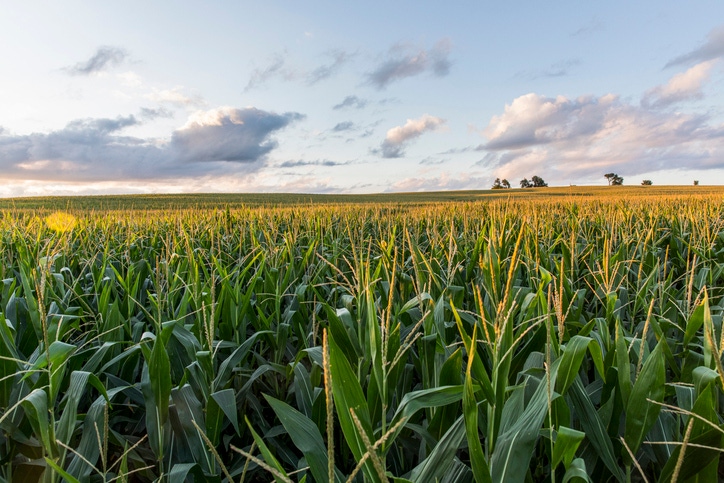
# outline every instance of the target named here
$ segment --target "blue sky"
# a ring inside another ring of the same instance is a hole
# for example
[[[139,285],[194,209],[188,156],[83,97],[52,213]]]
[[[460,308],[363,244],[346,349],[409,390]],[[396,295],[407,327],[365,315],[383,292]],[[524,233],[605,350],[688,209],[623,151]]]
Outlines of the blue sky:
[[[604,173],[617,172],[630,185],[649,178],[656,184],[722,184],[724,172],[724,2],[695,1],[588,2],[282,2],[6,2],[0,19],[2,72],[0,86],[0,195],[222,191],[351,193],[489,188],[496,177],[507,178],[515,187],[523,177],[541,176],[551,185],[605,185]]]

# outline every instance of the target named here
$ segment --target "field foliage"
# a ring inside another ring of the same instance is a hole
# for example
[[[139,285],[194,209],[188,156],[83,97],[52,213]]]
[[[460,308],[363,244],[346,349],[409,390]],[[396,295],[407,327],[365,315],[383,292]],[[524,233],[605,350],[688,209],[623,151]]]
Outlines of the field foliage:
[[[0,481],[115,481],[507,481],[716,481],[721,475],[723,382],[724,204],[721,194],[660,194],[656,196],[516,197],[437,203],[378,202],[217,205],[213,208],[135,209],[6,204],[0,220]]]

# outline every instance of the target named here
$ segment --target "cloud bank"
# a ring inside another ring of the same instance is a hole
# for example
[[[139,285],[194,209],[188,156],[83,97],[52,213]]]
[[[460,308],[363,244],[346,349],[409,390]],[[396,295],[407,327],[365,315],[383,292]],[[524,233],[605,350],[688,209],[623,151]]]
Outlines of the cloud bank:
[[[439,77],[445,76],[449,73],[451,62],[449,58],[452,45],[448,39],[439,40],[430,50],[420,49],[413,49],[408,46],[397,45],[390,49],[385,60],[380,63],[374,70],[367,75],[368,81],[379,89],[383,89],[393,82],[406,78],[426,73]]]
[[[385,139],[382,143],[379,151],[384,158],[396,158],[403,157],[405,148],[413,140],[428,131],[436,130],[444,124],[446,120],[426,114],[418,119],[408,119],[406,123],[402,126],[398,126],[388,130]]]
[[[297,113],[276,114],[253,108],[240,109],[224,107],[195,113],[182,128],[175,130],[168,140],[146,139],[123,135],[123,129],[140,124],[146,111],[137,116],[121,116],[111,119],[84,119],[72,121],[63,129],[46,133],[35,133],[27,135],[15,135],[0,131],[0,167],[5,178],[62,181],[101,181],[175,179],[216,174],[235,174],[252,172],[262,167],[265,156],[278,146],[277,141],[271,138],[271,134],[304,117]]]
[[[489,152],[481,164],[496,168],[496,175],[507,177],[524,176],[533,170],[537,170],[561,181],[596,176],[610,170],[620,171],[624,176],[666,169],[684,167],[691,169],[724,168],[724,126],[715,124],[706,115],[664,111],[652,107],[643,102],[640,106],[627,102],[612,94],[601,96],[584,96],[574,99],[561,96],[553,98],[531,93],[518,97],[505,107],[502,114],[493,116],[483,133],[488,139],[483,148]],[[687,98],[697,89],[672,88],[682,84],[689,86],[693,84],[675,78],[666,85],[647,94],[654,102],[672,102],[676,99]],[[697,78],[687,72],[682,79]]]

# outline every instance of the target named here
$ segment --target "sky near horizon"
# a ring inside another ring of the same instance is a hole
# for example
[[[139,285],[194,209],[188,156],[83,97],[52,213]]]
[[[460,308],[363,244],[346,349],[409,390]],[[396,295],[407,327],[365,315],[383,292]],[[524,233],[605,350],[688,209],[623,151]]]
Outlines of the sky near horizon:
[[[0,59],[0,196],[115,193],[240,192],[362,193],[490,188],[495,178],[507,178],[515,188],[521,179],[539,175],[551,185],[606,185],[605,173],[616,172],[630,185],[649,178],[655,184],[724,184],[724,2],[718,0],[611,2],[541,1],[380,2],[284,1],[253,2],[127,1],[10,2],[2,0]]]

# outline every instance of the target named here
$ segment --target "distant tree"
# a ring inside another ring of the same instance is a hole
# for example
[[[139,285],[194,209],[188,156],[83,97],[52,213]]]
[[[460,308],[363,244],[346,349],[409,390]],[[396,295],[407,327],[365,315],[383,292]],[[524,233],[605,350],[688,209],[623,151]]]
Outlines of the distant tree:
[[[520,183],[521,188],[529,188],[533,186],[533,182],[532,184],[527,178],[525,178],[521,180]]]
[[[607,179],[609,185],[622,185],[623,183],[623,177],[622,177],[615,173],[608,173],[603,176]]]
[[[694,180],[694,186],[698,186],[699,184],[699,180]]]
[[[546,187],[548,186],[546,182],[541,178],[537,176],[533,176],[531,180],[533,184],[533,187]]]
[[[493,184],[492,189],[501,189],[503,188],[500,178],[496,178]]]
[[[642,181],[641,185],[646,186],[651,186],[653,184],[651,180],[650,180],[647,179]]]
[[[507,179],[503,179],[501,182],[502,189],[503,188],[508,189],[512,187]]]

